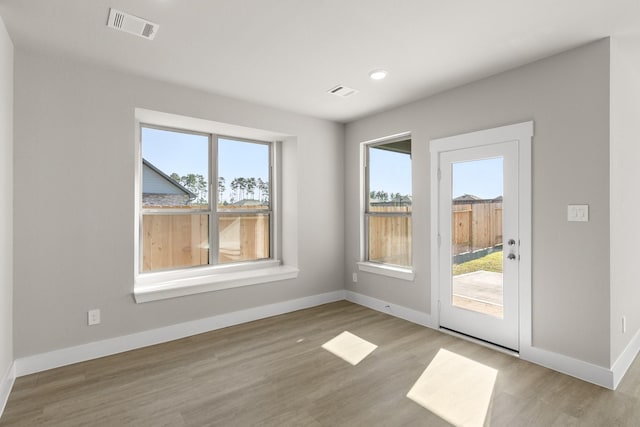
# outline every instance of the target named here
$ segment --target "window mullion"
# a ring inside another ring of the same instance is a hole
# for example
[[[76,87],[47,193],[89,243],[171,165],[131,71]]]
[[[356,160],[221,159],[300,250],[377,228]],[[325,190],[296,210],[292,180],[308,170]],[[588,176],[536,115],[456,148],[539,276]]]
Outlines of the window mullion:
[[[211,265],[217,265],[219,262],[219,234],[218,229],[219,225],[218,216],[218,181],[219,177],[218,158],[218,135],[209,135],[210,141],[210,152],[209,156],[210,162],[210,189],[211,210],[209,228],[210,232],[209,239],[209,259]]]

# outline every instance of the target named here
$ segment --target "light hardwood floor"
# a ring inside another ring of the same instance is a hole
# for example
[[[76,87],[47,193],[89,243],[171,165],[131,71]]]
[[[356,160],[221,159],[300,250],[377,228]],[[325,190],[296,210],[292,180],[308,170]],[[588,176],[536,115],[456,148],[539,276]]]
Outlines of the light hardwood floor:
[[[498,370],[485,426],[640,426],[640,360],[636,360],[616,391],[611,391],[486,348],[348,302],[342,301],[150,347],[18,378],[0,422],[0,426],[387,426],[447,426],[447,422],[407,398],[407,393],[438,351],[443,348]],[[345,330],[378,345],[377,349],[355,367],[322,349],[321,345]]]

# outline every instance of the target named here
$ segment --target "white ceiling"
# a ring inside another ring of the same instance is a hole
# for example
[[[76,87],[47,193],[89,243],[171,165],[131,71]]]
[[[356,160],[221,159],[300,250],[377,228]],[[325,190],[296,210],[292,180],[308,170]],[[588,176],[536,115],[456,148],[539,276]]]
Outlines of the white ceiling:
[[[130,72],[245,100],[341,122],[346,122],[509,69],[606,36],[640,32],[640,0],[271,0],[0,0],[0,13],[16,46],[47,51],[80,58]],[[160,24],[156,39],[150,41],[110,29],[105,26],[110,6]],[[345,99],[329,95],[325,92],[339,83],[360,90],[357,95]],[[368,72],[379,67],[388,70],[389,75],[385,81],[370,81]]]

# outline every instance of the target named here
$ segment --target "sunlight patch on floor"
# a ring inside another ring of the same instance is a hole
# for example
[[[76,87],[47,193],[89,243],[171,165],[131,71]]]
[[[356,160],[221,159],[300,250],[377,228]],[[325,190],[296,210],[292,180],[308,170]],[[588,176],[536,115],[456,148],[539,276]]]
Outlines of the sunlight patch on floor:
[[[456,426],[483,426],[490,403],[497,374],[497,370],[441,348],[429,365],[406,396],[448,422]]]
[[[378,347],[377,346],[347,331],[345,331],[321,346],[323,348],[351,364],[355,366]]]

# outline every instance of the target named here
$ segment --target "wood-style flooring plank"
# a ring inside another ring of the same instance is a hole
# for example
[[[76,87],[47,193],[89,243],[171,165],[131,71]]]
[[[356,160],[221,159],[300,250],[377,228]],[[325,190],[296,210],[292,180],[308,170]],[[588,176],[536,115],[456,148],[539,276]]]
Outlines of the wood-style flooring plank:
[[[640,363],[637,359],[615,392],[576,379],[463,340],[347,302],[341,301],[145,348],[18,378],[0,422],[1,426],[302,426],[451,426],[448,422],[405,396],[441,348],[498,370],[484,426],[640,426]],[[355,367],[323,349],[321,345],[347,330],[379,347]]]

